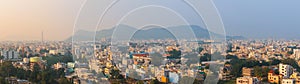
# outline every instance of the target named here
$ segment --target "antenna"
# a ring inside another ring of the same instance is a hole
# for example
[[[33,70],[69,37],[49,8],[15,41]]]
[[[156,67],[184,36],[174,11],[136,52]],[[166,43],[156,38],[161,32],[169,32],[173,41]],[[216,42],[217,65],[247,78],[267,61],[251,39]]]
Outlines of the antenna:
[[[43,45],[44,43],[44,34],[42,30],[41,35],[42,35],[41,37],[42,39],[41,40]]]

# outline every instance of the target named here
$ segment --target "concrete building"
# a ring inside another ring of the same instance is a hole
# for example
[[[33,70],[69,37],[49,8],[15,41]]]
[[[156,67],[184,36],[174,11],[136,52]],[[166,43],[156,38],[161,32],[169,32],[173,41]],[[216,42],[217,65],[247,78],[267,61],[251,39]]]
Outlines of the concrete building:
[[[251,76],[249,77],[253,76],[254,73],[253,68],[251,68],[243,67],[242,70],[242,75],[245,76]]]
[[[228,66],[225,65],[224,67],[220,67],[219,74],[219,79],[222,80],[229,80],[234,77],[230,74],[232,69],[231,66],[228,65]]]
[[[293,54],[296,60],[299,60],[300,58],[300,49],[293,49]]]
[[[248,77],[240,77],[236,79],[236,84],[258,84],[261,82],[255,77],[250,77],[246,76]]]
[[[3,58],[4,56],[4,60],[14,60],[19,59],[19,53],[17,51],[11,50],[3,50],[2,53]]]
[[[275,74],[276,73],[272,70],[270,70],[268,74],[268,82],[273,83],[279,84],[281,82],[282,78],[283,75],[279,74],[281,75]]]
[[[287,78],[290,77],[290,76],[293,72],[293,67],[289,65],[280,63],[279,66],[279,74],[282,74],[283,76],[283,78]]]
[[[293,72],[293,73],[290,77],[291,79],[295,79],[295,84],[300,84],[300,73],[298,72]]]
[[[295,79],[282,79],[282,80],[281,84],[295,84]]]
[[[51,55],[55,55],[58,54],[58,50],[49,50],[49,54]]]

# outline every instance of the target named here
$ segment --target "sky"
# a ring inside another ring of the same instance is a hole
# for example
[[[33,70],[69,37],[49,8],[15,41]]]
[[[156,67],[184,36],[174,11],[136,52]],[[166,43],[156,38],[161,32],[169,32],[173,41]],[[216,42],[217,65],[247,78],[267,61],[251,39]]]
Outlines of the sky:
[[[13,40],[41,40],[41,33],[43,30],[45,40],[64,40],[73,34],[74,25],[75,23],[75,31],[80,29],[92,31],[110,28],[116,24],[126,24],[139,27],[151,24],[166,26],[178,25],[187,23],[202,26],[204,25],[200,17],[195,13],[191,7],[187,6],[180,0],[153,0],[149,1],[133,0],[128,1],[126,0],[120,0],[120,2],[114,5],[110,10],[106,11],[106,15],[103,16],[102,20],[99,20],[105,9],[114,0],[88,0],[86,3],[85,0],[32,0],[28,1],[18,0],[0,0],[0,41]],[[300,11],[300,0],[219,0],[213,0],[222,18],[225,27],[226,35],[239,35],[251,38],[257,38],[261,39],[266,38],[273,38],[300,39]],[[152,6],[144,7],[144,5],[150,5],[149,4],[163,5],[161,6]],[[96,24],[100,22],[103,24]],[[143,7],[138,9],[138,7]],[[87,5],[82,6],[83,4]]]
[[[10,40],[14,41],[31,40],[40,40],[42,35],[41,34],[42,31],[44,31],[44,36],[46,40],[62,40],[66,38],[72,34],[72,29],[75,18],[79,8],[82,2],[82,0],[29,0],[31,1],[23,0],[0,0],[0,41],[5,41]]]

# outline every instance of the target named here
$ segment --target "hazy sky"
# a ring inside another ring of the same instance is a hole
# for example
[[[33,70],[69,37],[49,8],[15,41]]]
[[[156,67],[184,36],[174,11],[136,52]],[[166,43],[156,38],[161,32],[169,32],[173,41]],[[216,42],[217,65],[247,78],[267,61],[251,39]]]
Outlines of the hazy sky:
[[[0,40],[40,40],[41,38],[41,32],[44,31],[44,33],[45,39],[50,40],[61,40],[66,38],[72,34],[72,29],[74,20],[77,12],[83,0],[29,0],[31,1],[23,0],[0,0]]]
[[[83,4],[84,0],[32,0],[28,1],[20,0],[0,0],[0,40],[41,40],[41,32],[44,31],[45,40],[64,40],[73,34],[73,26],[77,14],[80,8],[81,4]],[[286,38],[291,39],[295,38],[300,39],[300,11],[300,0],[223,0],[213,0],[219,10],[223,20],[227,35],[240,35],[252,38]],[[90,0],[85,4],[90,4],[83,8],[76,28],[93,31],[100,16],[105,8],[113,0]],[[173,12],[166,9],[158,9],[156,10],[145,8],[134,13],[125,18],[124,23],[126,23],[127,18],[134,18],[132,22],[141,22],[141,20],[149,21],[151,23],[162,23],[166,24],[173,23],[172,17],[176,17],[176,14],[172,14]],[[108,15],[104,17],[104,21],[101,28],[108,28],[120,20],[122,16],[121,15],[139,6],[144,5],[143,2],[137,2],[130,0],[131,2],[124,0],[119,0],[123,3],[114,4],[118,6],[113,7],[112,11],[108,11]],[[191,24],[201,25],[201,19],[195,14],[191,10],[188,6],[184,6],[179,0],[171,0],[174,2],[165,3],[161,3],[157,0],[159,5],[163,5],[176,11]],[[141,18],[146,15],[149,18]],[[152,16],[158,16],[161,18],[155,18]],[[157,22],[156,20],[158,19],[164,19]],[[152,14],[151,13],[157,11],[157,12]]]

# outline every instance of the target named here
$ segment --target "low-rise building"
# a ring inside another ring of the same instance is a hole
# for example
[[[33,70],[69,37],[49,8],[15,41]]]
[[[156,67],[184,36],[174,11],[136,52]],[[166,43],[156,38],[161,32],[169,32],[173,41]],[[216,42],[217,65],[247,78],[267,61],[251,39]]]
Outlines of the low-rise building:
[[[282,79],[282,80],[281,84],[295,84],[295,79],[291,79],[289,78],[287,79]]]
[[[295,84],[300,84],[300,74],[298,72],[294,72],[290,77],[290,78],[295,79]]]
[[[232,67],[231,66],[227,64],[228,65],[224,65],[226,66],[220,68],[219,75],[219,79],[222,80],[230,80],[233,76],[231,74]]]
[[[279,84],[282,79],[283,75],[274,74],[276,73],[272,70],[270,70],[268,74],[268,82],[272,83],[276,83]]]
[[[243,67],[242,70],[242,75],[245,76],[251,76],[249,77],[253,76],[254,73],[253,68],[251,68]]]
[[[54,63],[53,68],[57,70],[61,68],[66,68],[66,64],[65,63],[61,63],[59,62],[55,64]]]
[[[260,84],[260,80],[259,82],[258,78],[254,77],[245,76],[247,77],[240,77],[236,79],[236,84]]]

